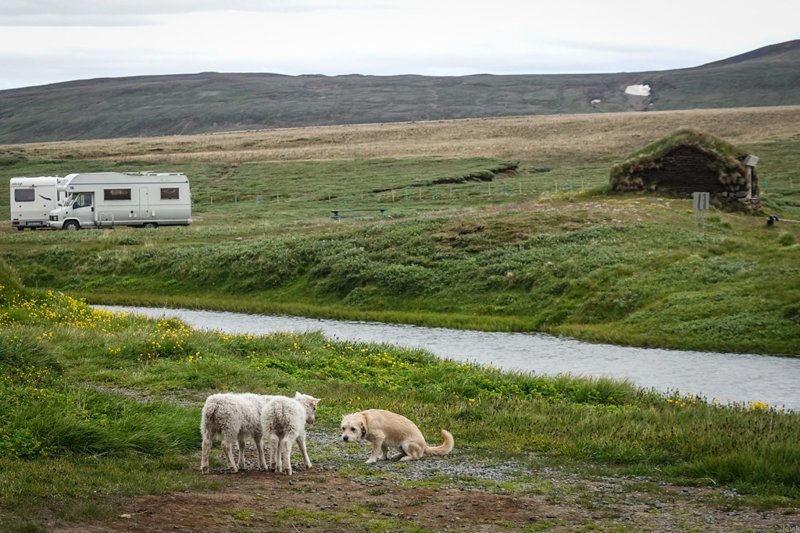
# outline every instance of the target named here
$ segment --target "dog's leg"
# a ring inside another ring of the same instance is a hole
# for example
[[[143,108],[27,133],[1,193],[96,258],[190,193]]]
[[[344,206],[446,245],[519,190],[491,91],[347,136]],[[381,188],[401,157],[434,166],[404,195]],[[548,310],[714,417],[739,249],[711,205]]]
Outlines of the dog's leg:
[[[424,452],[424,448],[419,445],[419,444],[411,442],[405,442],[401,444],[401,449],[405,455],[400,458],[401,461],[409,461],[421,458]]]
[[[376,437],[374,441],[372,441],[372,451],[370,456],[366,462],[368,464],[374,463],[381,459],[383,455],[383,445],[384,439],[380,437]]]
[[[404,448],[405,447],[401,444],[399,448],[399,453],[391,458],[391,460],[401,460],[408,455]]]

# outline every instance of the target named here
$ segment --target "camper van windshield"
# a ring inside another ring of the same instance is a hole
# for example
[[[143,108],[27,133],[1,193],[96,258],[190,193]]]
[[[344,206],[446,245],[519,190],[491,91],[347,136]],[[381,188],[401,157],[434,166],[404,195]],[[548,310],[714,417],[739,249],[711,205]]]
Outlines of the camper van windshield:
[[[68,198],[65,203],[66,207],[76,208],[87,207],[92,205],[92,197],[90,193],[72,193]]]
[[[88,207],[92,205],[92,194],[84,192],[76,195],[76,199],[72,207],[75,208]]]

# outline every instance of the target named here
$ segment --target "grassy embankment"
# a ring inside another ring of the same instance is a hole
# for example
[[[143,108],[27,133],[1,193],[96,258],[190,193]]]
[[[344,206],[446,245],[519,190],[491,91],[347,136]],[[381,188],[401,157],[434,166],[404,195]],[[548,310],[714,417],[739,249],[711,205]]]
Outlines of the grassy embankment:
[[[341,414],[377,405],[413,416],[427,435],[445,426],[458,436],[459,452],[482,461],[508,457],[532,467],[545,455],[563,468],[603,475],[638,474],[690,485],[712,484],[732,487],[747,497],[734,505],[800,506],[800,421],[797,414],[778,412],[760,404],[724,407],[689,398],[664,398],[620,382],[521,375],[437,359],[426,353],[382,345],[335,343],[316,334],[276,334],[258,337],[192,331],[176,320],[151,321],[97,311],[70,297],[50,291],[25,289],[12,269],[0,262],[0,518],[8,529],[34,530],[49,520],[70,521],[114,516],[116,502],[125,496],[184,490],[212,490],[225,480],[210,481],[197,473],[199,438],[197,426],[202,398],[218,389],[289,393],[298,389],[323,398],[317,421],[324,431],[336,432]],[[517,482],[497,484],[497,491],[544,490],[521,472]],[[360,454],[350,462],[344,456],[341,468],[353,468],[363,460]],[[369,468],[357,475],[375,475]]]
[[[761,191],[769,212],[800,220],[799,138],[793,135],[800,123],[800,108],[781,108],[596,116],[543,117],[377,126],[315,128],[207,136],[7,146],[1,176],[53,174],[104,169],[152,169],[184,171],[192,178],[196,222],[191,228],[164,228],[151,232],[121,229],[73,234],[49,232],[0,232],[0,254],[15,266],[27,285],[57,289],[98,302],[158,304],[505,330],[540,330],[592,340],[636,345],[797,355],[800,335],[798,224],[785,223],[766,228],[763,218],[711,211],[703,237],[699,234],[688,200],[606,195],[609,167],[635,149],[687,123],[731,140],[760,156]],[[330,208],[387,206],[386,218],[331,221]],[[0,201],[7,195],[7,179],[0,181]],[[504,172],[516,161],[516,171]]]

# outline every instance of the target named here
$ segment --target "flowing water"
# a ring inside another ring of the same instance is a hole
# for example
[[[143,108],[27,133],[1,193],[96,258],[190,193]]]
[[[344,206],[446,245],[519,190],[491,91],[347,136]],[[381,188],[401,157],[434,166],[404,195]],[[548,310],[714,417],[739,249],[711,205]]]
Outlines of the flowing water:
[[[641,387],[665,393],[676,392],[702,396],[711,401],[715,399],[723,403],[765,402],[771,406],[796,411],[800,410],[800,359],[748,354],[716,353],[625,347],[603,344],[595,344],[541,334],[484,332],[388,324],[258,315],[224,312],[142,307],[98,306],[109,310],[136,313],[152,317],[176,317],[197,329],[217,330],[228,333],[265,334],[278,331],[293,332],[319,331],[331,339],[384,343],[427,350],[442,358],[486,364],[502,369],[550,375],[564,374],[625,379]]]

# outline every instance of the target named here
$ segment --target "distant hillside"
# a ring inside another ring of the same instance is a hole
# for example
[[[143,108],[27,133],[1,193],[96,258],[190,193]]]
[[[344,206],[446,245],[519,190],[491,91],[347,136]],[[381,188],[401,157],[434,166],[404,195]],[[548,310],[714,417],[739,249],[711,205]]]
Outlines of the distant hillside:
[[[767,47],[721,61],[687,69],[637,73],[562,75],[477,75],[456,77],[404,76],[342,76],[223,73],[95,79],[0,91],[0,143],[165,135],[298,126],[428,120],[520,115],[734,107],[800,104],[800,39]],[[650,95],[631,95],[624,92],[629,85],[650,85]]]

